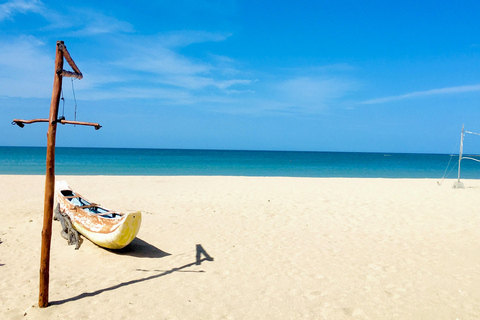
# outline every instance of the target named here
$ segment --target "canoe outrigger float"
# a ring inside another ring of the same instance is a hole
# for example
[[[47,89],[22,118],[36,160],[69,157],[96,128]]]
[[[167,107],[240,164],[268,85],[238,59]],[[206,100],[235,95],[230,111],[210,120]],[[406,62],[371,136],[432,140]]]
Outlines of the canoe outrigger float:
[[[102,207],[98,204],[92,203],[76,192],[71,189],[65,181],[57,181],[55,185],[56,187],[55,197],[58,204],[58,210],[60,214],[68,216],[74,229],[94,243],[99,246],[110,249],[120,249],[128,245],[136,236],[139,230],[141,223],[141,212],[139,211],[132,213],[122,213]]]

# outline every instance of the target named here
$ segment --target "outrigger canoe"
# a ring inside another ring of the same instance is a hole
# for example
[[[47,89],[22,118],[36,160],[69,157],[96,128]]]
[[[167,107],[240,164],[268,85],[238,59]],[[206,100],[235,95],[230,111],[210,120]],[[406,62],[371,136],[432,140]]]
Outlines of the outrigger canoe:
[[[122,213],[110,210],[99,205],[91,202],[76,192],[71,189],[65,181],[58,181],[56,184],[56,190],[55,195],[59,210],[61,214],[66,214],[70,219],[74,229],[94,243],[99,246],[110,249],[120,249],[128,245],[136,236],[139,230],[141,223],[141,212],[139,211],[132,213]]]

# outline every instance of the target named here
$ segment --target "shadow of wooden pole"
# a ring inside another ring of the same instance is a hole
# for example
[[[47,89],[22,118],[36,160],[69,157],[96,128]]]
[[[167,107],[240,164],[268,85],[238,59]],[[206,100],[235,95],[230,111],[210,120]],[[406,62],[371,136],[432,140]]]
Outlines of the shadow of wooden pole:
[[[52,301],[49,305],[60,305],[68,302],[75,301],[85,298],[90,297],[96,296],[104,292],[112,291],[126,286],[150,280],[162,277],[173,273],[182,271],[182,270],[193,266],[200,265],[204,261],[214,261],[214,259],[210,256],[208,254],[200,244],[196,244],[196,261],[185,265],[162,272],[162,273],[143,278],[138,279],[120,283],[120,284],[102,289],[97,290],[92,292],[82,293],[74,297],[62,300],[56,301]],[[203,254],[206,258],[200,258]]]

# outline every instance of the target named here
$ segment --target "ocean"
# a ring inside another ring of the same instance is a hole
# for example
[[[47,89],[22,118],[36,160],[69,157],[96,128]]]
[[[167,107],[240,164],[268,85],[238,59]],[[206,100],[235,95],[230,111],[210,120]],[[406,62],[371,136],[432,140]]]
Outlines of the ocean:
[[[193,175],[256,176],[315,177],[398,178],[431,178],[436,179],[457,177],[458,156],[438,154],[362,153],[338,152],[312,152],[201,150],[96,148],[68,148],[56,147],[56,174],[63,175]],[[45,173],[46,159],[46,147],[0,147],[0,174],[40,175]],[[480,179],[480,162],[462,160],[462,179]]]

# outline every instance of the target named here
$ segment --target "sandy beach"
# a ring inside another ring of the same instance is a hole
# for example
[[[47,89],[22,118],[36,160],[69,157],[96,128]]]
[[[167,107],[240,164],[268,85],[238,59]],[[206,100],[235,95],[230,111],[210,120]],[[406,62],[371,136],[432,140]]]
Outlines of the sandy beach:
[[[138,238],[119,253],[103,249],[85,240],[78,251],[60,236],[60,224],[54,221],[51,252],[49,308],[38,309],[40,247],[43,218],[44,176],[1,175],[0,180],[1,221],[0,226],[0,319],[344,319],[480,319],[480,180],[465,180],[465,190],[452,189],[453,180],[444,181],[440,187],[436,180],[420,179],[267,178],[261,177],[57,176],[57,180],[66,180],[70,186],[91,200],[113,209],[127,212],[139,210],[144,214]],[[198,245],[215,260],[195,264]]]

